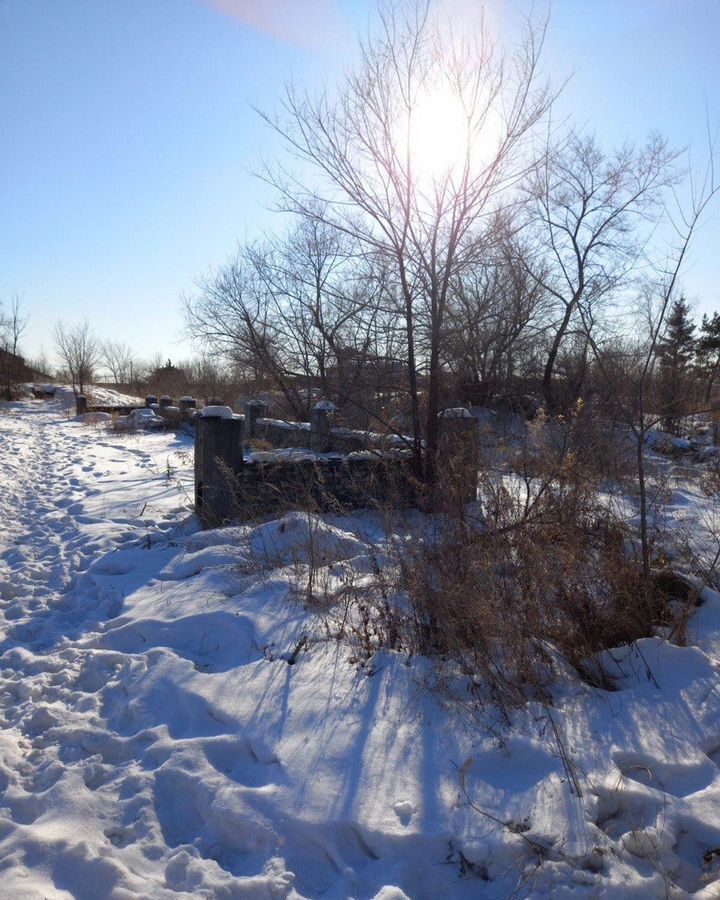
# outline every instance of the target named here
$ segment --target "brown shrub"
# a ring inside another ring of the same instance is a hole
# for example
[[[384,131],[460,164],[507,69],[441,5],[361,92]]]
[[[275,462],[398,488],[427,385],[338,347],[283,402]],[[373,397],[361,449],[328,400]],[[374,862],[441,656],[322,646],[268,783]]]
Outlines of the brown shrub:
[[[352,641],[358,660],[369,660],[380,646],[430,656],[467,678],[478,696],[499,702],[503,708],[536,697],[545,698],[561,667],[571,666],[586,680],[605,687],[612,686],[602,664],[602,651],[651,634],[657,626],[670,625],[671,610],[661,581],[646,583],[633,551],[632,535],[597,488],[602,474],[579,453],[574,421],[540,422],[532,424],[527,441],[510,455],[506,472],[486,471],[482,479],[482,504],[466,504],[465,484],[452,486],[453,478],[467,478],[467,473],[449,464],[441,469],[434,514],[409,518],[389,501],[385,509],[387,544],[377,549],[370,565],[338,567],[325,578],[308,577],[304,597],[322,615],[329,636]]]

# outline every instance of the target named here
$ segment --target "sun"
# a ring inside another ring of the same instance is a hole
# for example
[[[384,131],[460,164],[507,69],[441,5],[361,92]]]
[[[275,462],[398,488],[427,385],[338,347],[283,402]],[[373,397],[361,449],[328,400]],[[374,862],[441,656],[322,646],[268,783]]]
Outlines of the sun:
[[[496,149],[501,131],[499,116],[490,103],[474,108],[465,105],[460,95],[448,86],[436,86],[419,95],[408,114],[400,135],[402,147],[409,147],[411,169],[415,181],[424,184],[431,184],[447,178],[455,179],[461,175],[467,163],[472,170],[483,169]]]
[[[470,150],[470,134],[468,116],[458,96],[449,89],[436,88],[421,95],[409,114],[407,128],[412,168],[417,178],[436,180],[457,173],[463,166]]]

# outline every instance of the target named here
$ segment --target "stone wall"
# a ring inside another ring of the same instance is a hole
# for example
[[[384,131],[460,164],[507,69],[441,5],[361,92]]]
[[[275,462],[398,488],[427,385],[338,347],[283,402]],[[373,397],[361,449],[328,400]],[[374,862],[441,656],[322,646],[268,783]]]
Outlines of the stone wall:
[[[374,445],[373,437],[365,433],[339,428],[330,428],[323,448],[318,446],[326,432],[314,430],[311,423],[296,423],[266,418],[260,418],[255,421],[255,431],[254,438],[265,441],[274,448],[318,449],[322,452],[335,452],[346,453],[364,450]]]
[[[196,420],[195,463],[195,499],[196,511],[204,527],[213,527],[237,517],[246,518],[291,508],[308,508],[322,510],[376,507],[385,502],[407,506],[415,505],[419,497],[410,454],[400,451],[374,451],[352,452],[341,455],[319,455],[318,448],[327,449],[348,436],[341,433],[336,443],[330,429],[308,423],[287,423],[277,420],[259,419],[250,412],[244,416],[235,415],[227,407],[210,407],[201,411]],[[253,437],[267,440],[275,446],[314,450],[317,456],[273,458],[271,454],[246,457],[243,451],[249,425],[254,429]],[[357,436],[349,432],[353,447]]]
[[[414,476],[411,458],[402,455],[374,454],[311,459],[263,461],[246,461],[232,480],[232,490],[235,503],[235,515],[248,517],[300,508],[313,510],[346,512],[357,508],[377,508],[390,503],[394,506],[407,507],[417,505],[419,494],[419,486]]]

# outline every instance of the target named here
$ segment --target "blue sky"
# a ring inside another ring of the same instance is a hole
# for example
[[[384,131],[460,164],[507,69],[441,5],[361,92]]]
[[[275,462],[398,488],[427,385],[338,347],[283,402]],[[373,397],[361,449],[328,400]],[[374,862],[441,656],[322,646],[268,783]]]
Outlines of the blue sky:
[[[98,334],[133,343],[140,356],[184,357],[195,348],[183,338],[179,296],[193,290],[194,280],[229,256],[238,241],[276,225],[272,192],[250,171],[281,153],[278,142],[248,104],[272,109],[288,78],[310,86],[334,82],[354,53],[355,35],[366,28],[376,5],[368,0],[0,0],[0,122],[0,299],[19,293],[31,318],[23,345],[27,355],[52,349],[53,322],[89,319]],[[590,128],[607,144],[642,139],[650,128],[659,128],[677,146],[692,144],[702,156],[706,105],[715,126],[720,120],[720,0],[554,0],[544,65],[556,79],[574,73],[558,104],[556,118],[567,115]],[[718,274],[719,210],[700,235],[683,281],[699,312],[720,309]],[[488,0],[491,26],[502,32],[511,28],[526,0]],[[459,14],[478,5],[471,0],[447,0]]]

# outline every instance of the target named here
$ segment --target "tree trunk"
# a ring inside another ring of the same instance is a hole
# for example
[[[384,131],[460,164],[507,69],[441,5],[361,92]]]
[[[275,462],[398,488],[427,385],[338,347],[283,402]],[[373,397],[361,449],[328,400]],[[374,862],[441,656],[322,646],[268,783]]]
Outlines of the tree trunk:
[[[543,397],[548,413],[553,414],[556,410],[557,406],[555,393],[553,387],[553,376],[554,368],[558,353],[563,339],[569,326],[572,314],[576,304],[575,297],[567,306],[562,320],[553,340],[543,374],[542,385]]]
[[[413,455],[416,478],[423,478],[423,457],[421,443],[421,432],[417,378],[416,359],[414,341],[414,322],[412,297],[407,286],[403,283],[403,289],[405,304],[405,313],[407,344],[407,357],[409,388],[411,404],[411,416],[413,436]]]
[[[645,430],[642,426],[637,438],[636,456],[639,492],[640,520],[640,531],[643,574],[646,584],[649,584],[650,574],[650,542],[648,532],[647,505],[647,497],[644,468],[643,447]]]
[[[435,481],[437,464],[436,457],[438,446],[438,430],[439,426],[438,419],[440,400],[440,378],[439,347],[439,335],[435,334],[437,326],[433,326],[433,332],[431,340],[430,366],[428,392],[428,403],[426,425],[425,469],[424,473],[426,485],[432,486]]]

